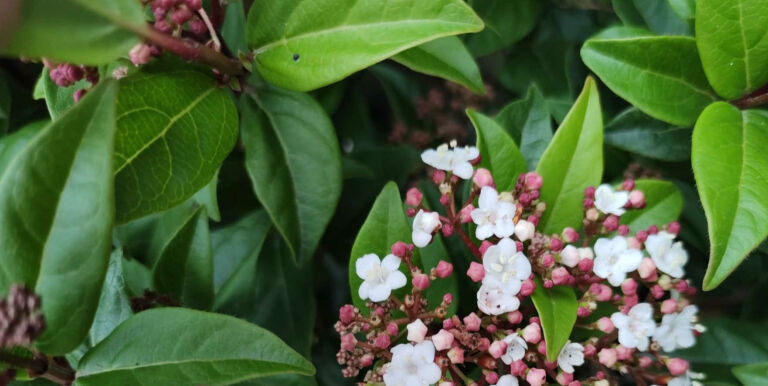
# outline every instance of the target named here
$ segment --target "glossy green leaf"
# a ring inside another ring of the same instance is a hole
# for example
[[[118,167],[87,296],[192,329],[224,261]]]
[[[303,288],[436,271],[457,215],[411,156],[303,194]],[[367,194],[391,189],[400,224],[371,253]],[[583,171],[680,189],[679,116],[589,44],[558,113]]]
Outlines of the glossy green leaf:
[[[660,36],[658,37],[638,37],[634,38],[589,40],[582,46],[581,55],[584,62],[614,92],[631,103],[636,107],[653,117],[677,126],[690,127],[706,106],[717,99],[711,90],[703,71],[693,38],[678,36]]]
[[[684,20],[692,20],[695,18],[696,6],[697,0],[668,0],[669,4],[672,9],[678,16]]]
[[[211,243],[207,217],[205,209],[201,207],[190,215],[163,248],[153,268],[153,281],[155,289],[159,292],[168,295],[173,299],[180,302],[183,306],[201,309],[208,309],[212,305],[214,289],[213,282],[213,261]]]
[[[42,131],[45,126],[50,123],[47,121],[37,121],[29,124],[17,131],[0,139],[0,174],[2,174],[17,154],[23,150],[26,146],[36,135]]]
[[[320,105],[308,95],[272,87],[260,89],[250,98],[245,99],[242,114],[242,139],[246,149],[246,166],[256,194],[267,211],[276,227],[286,240],[297,261],[303,261],[313,253],[333,214],[340,196],[342,176],[340,151],[332,123]]]
[[[541,157],[553,136],[551,118],[544,99],[537,87],[531,86],[528,90],[526,98],[509,103],[498,113],[495,119],[512,137],[517,143],[526,161],[529,170],[535,169]]]
[[[415,71],[430,75],[441,77],[462,85],[477,93],[484,94],[485,88],[479,69],[474,59],[459,38],[454,36],[450,36],[433,40],[402,52],[392,57],[393,60]]]
[[[625,25],[629,26],[644,27],[645,25],[645,21],[642,15],[635,6],[634,0],[611,0],[611,4],[614,11],[619,18]]]
[[[683,161],[690,158],[692,129],[676,127],[654,119],[634,108],[629,108],[618,115],[605,126],[605,143],[612,145],[620,149],[654,159],[666,161]]]
[[[768,7],[764,0],[699,0],[696,9],[696,41],[705,73],[710,83],[718,94],[727,99],[735,99],[764,85],[768,80]]]
[[[115,151],[116,219],[120,223],[170,208],[186,200],[210,182],[224,159],[234,146],[237,136],[237,112],[230,96],[218,86],[216,80],[206,74],[190,69],[168,69],[161,63],[156,66],[144,66],[141,71],[122,79],[117,108],[117,128]],[[177,62],[177,67],[186,65]]]
[[[668,0],[634,0],[635,7],[650,30],[658,34],[671,35],[678,35],[691,34],[692,26],[686,22],[676,13]]]
[[[757,386],[764,386],[768,385],[768,362],[767,362],[753,364],[740,366],[733,368],[733,373],[744,385]]]
[[[683,208],[683,197],[679,190],[674,183],[666,181],[646,179],[635,180],[635,189],[642,191],[645,195],[646,205],[642,210],[628,210],[620,217],[620,223],[628,225],[631,233],[646,229],[652,225],[662,226],[677,220],[681,213]]]
[[[241,287],[235,282],[253,279],[249,274],[250,270],[255,268],[255,263],[261,251],[263,244],[272,225],[270,218],[264,210],[259,210],[244,217],[236,223],[215,231],[211,234],[214,258],[214,286],[217,292],[216,307],[218,308],[220,303],[229,297],[226,293],[225,287]]]
[[[123,268],[123,254],[121,249],[114,249],[111,255],[107,272],[102,289],[97,310],[89,334],[89,344],[96,345],[109,335],[118,325],[133,315],[130,300],[127,294]]]
[[[357,236],[352,247],[348,270],[351,295],[354,305],[362,310],[368,310],[365,306],[366,302],[359,298],[358,290],[363,281],[356,273],[356,263],[357,259],[367,254],[373,253],[382,259],[391,252],[391,246],[398,241],[411,242],[411,229],[404,211],[399,191],[395,183],[391,182],[386,185],[377,198]],[[408,267],[404,263],[400,265],[400,271],[409,276]],[[401,288],[400,292],[406,291]],[[408,284],[405,288],[411,287]]]
[[[159,308],[138,313],[123,323],[108,337],[84,356],[78,365],[76,386],[101,385],[124,385],[163,386],[171,384],[195,384],[226,385],[264,376],[287,373],[314,374],[314,368],[311,363],[290,348],[276,336],[260,327],[229,316],[179,308]]]
[[[569,338],[577,317],[578,302],[574,291],[571,287],[565,286],[555,286],[549,289],[544,288],[542,281],[536,276],[536,288],[531,297],[540,319],[547,348],[547,357],[549,361],[555,361],[558,355]]]
[[[558,129],[537,166],[536,170],[543,178],[543,185],[541,189],[541,200],[547,203],[547,207],[541,219],[540,226],[541,231],[546,234],[559,233],[566,227],[580,228],[583,214],[583,192],[586,187],[599,185],[603,170],[603,124],[599,96],[595,81],[591,78],[587,78],[582,92]]]
[[[0,35],[9,37],[0,39],[0,54],[38,58],[44,57],[53,60],[83,64],[96,65],[105,64],[127,53],[140,40],[135,34],[147,28],[141,3],[131,0],[6,0],[2,6],[7,19],[0,26]]]
[[[109,260],[114,209],[112,167],[116,82],[105,80],[79,103],[56,121],[42,129],[11,162],[0,180],[0,260],[0,291],[6,291],[12,283],[25,283],[45,300],[42,307],[48,329],[38,341],[39,349],[51,354],[63,354],[77,347],[87,334],[99,301],[99,296]]]
[[[152,273],[151,269],[137,260],[124,258],[122,263],[126,288],[126,292],[132,297],[138,297],[143,295],[144,291],[152,288]]]
[[[219,171],[217,170],[210,182],[194,195],[194,200],[200,205],[206,208],[209,219],[217,222],[221,221],[221,216],[219,208],[217,191],[218,187]]]
[[[64,87],[60,87],[50,79],[49,70],[44,68],[38,81],[42,88],[43,94],[51,119],[55,119],[75,104],[73,96],[77,90],[89,87],[90,83],[86,80],[82,79],[70,86]]]
[[[228,48],[235,54],[239,52],[248,53],[247,45],[245,40],[246,28],[246,19],[243,1],[231,1],[226,5],[224,18],[221,30],[221,35]]]
[[[441,37],[479,31],[484,27],[481,20],[462,0],[436,0],[430,1],[406,0],[287,0],[278,2],[266,1],[253,3],[247,19],[246,41],[255,53],[255,67],[265,79],[280,86],[303,91],[314,89],[337,81],[353,73],[405,50]]]
[[[512,45],[529,34],[535,25],[543,4],[537,0],[470,0],[469,3],[483,20],[485,24],[485,30],[467,37],[467,45],[474,56],[478,57],[490,54],[498,50]]]
[[[514,141],[495,120],[468,108],[466,112],[475,128],[477,137],[477,146],[482,156],[480,166],[489,169],[493,175],[496,186],[499,191],[513,190],[519,175],[527,171],[526,161]]]
[[[768,195],[768,139],[768,113],[760,110],[741,111],[726,103],[722,102],[711,105],[704,111],[695,126],[693,135],[692,164],[700,197],[706,214],[711,248],[709,264],[703,285],[704,290],[712,289],[719,285],[768,234],[768,203],[765,199]]]

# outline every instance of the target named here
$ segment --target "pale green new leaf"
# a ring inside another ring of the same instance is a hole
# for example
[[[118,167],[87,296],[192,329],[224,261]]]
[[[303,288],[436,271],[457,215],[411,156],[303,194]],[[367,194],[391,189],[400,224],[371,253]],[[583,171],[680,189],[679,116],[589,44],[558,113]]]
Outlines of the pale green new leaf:
[[[484,30],[476,34],[468,35],[467,40],[467,46],[475,57],[484,56],[514,44],[529,34],[535,25],[542,8],[542,2],[538,0],[470,0],[469,4],[483,20],[486,26]]]
[[[475,61],[459,38],[454,36],[450,36],[428,42],[402,52],[392,57],[393,60],[415,71],[430,75],[441,77],[462,85],[475,92],[481,94],[485,94],[485,89],[479,69]]]
[[[531,297],[540,319],[547,348],[547,357],[549,361],[555,361],[558,355],[569,338],[577,317],[578,302],[574,291],[571,287],[565,286],[555,286],[549,289],[545,289],[541,280],[538,276],[535,278],[536,284],[536,288]]]
[[[756,386],[764,386],[768,385],[768,362],[745,365],[736,367],[732,370],[734,375],[745,385]]]
[[[514,141],[495,120],[468,108],[466,112],[476,130],[478,149],[482,155],[480,166],[491,171],[498,191],[514,190],[518,176],[527,171],[526,161]]]
[[[101,293],[98,307],[89,334],[89,345],[96,345],[109,335],[117,326],[134,314],[133,313],[128,295],[124,276],[123,263],[124,257],[121,249],[114,249],[111,254],[108,268]]]

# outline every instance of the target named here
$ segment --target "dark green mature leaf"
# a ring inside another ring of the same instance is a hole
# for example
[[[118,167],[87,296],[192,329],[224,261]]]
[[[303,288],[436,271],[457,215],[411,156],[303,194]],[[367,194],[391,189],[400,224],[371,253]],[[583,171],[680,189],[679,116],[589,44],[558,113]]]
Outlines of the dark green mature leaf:
[[[693,21],[695,17],[696,7],[697,0],[668,0],[669,4],[672,9],[678,16],[684,20],[689,21]]]
[[[131,0],[102,0],[98,1],[84,0],[8,0],[3,3],[3,11],[8,19],[4,23],[0,23],[0,35],[4,36],[0,41],[0,54],[38,58],[43,57],[50,59],[81,64],[98,65],[107,63],[126,54],[139,40],[136,34],[147,28],[141,3]]]
[[[340,152],[337,139],[331,122],[320,105],[308,95],[273,87],[265,87],[244,100],[242,130],[243,140],[246,150],[246,166],[256,194],[267,211],[276,227],[286,240],[297,261],[303,261],[313,253],[333,214],[341,193],[342,172]]]
[[[224,20],[221,29],[221,35],[228,48],[235,54],[239,52],[248,53],[248,48],[245,40],[246,28],[246,19],[243,1],[241,0],[230,1],[226,6]]]
[[[123,264],[124,257],[121,249],[115,249],[111,254],[108,269],[101,293],[97,310],[89,334],[89,344],[96,345],[109,335],[118,325],[133,315],[129,298],[126,289],[126,285],[124,277]]]
[[[163,248],[153,268],[153,282],[156,290],[171,297],[187,307],[202,309],[209,309],[213,303],[213,261],[210,235],[208,225],[208,220],[205,208],[201,207],[188,217],[181,227],[176,230],[171,238]]]
[[[614,92],[641,110],[657,119],[679,126],[690,127],[706,106],[717,99],[711,90],[703,71],[693,38],[678,36],[659,36],[616,39],[600,39],[587,41],[582,48],[581,55],[584,62]]]
[[[612,8],[621,21],[628,26],[645,27],[645,21],[642,14],[641,15],[634,3],[634,0],[611,0]]]
[[[635,7],[650,30],[658,34],[675,35],[690,34],[692,29],[690,25],[683,20],[674,10],[668,0],[634,0]]]
[[[635,181],[635,189],[640,190],[644,193],[646,201],[646,206],[640,210],[629,210],[620,218],[621,224],[625,224],[629,226],[631,232],[635,232],[646,229],[652,225],[661,226],[677,220],[681,213],[683,208],[683,198],[681,193],[674,183],[666,181],[645,179]]]
[[[11,89],[8,77],[4,71],[0,71],[0,135],[5,135],[8,130],[10,120],[12,103]]]
[[[39,78],[38,83],[42,89],[45,100],[51,119],[56,119],[64,112],[75,104],[73,96],[77,90],[89,87],[90,83],[86,80],[82,79],[70,86],[64,87],[60,87],[50,79],[49,70],[44,68]]]
[[[23,150],[26,146],[45,126],[49,124],[49,121],[37,121],[29,124],[17,131],[0,139],[0,174],[2,174],[17,154]]]
[[[228,297],[225,292],[226,287],[239,287],[238,281],[253,279],[247,274],[253,269],[272,224],[268,215],[264,210],[259,210],[244,217],[236,223],[215,231],[211,234],[214,258],[214,284],[217,294],[215,307],[218,308],[220,303]]]
[[[541,200],[547,203],[547,207],[541,219],[540,226],[542,232],[546,234],[559,233],[566,227],[580,228],[583,211],[583,191],[589,186],[594,186],[600,183],[603,170],[603,132],[602,115],[596,82],[590,77],[586,81],[582,92],[558,129],[537,166],[536,170],[543,178],[543,185],[541,191]]]
[[[486,26],[485,30],[467,37],[467,46],[475,57],[484,56],[505,47],[510,46],[525,37],[534,27],[541,9],[541,2],[536,0],[517,0],[513,1],[499,0],[472,0],[468,2],[483,20]]]
[[[654,119],[634,108],[629,108],[617,116],[606,125],[605,134],[605,143],[630,152],[651,158],[666,161],[682,161],[690,159],[692,130],[685,128],[676,127]]]
[[[112,168],[116,83],[107,79],[58,120],[42,129],[11,162],[0,180],[0,265],[0,291],[5,292],[12,283],[24,283],[45,299],[42,307],[48,328],[38,342],[39,349],[51,354],[64,354],[77,346],[87,334],[99,301],[99,295],[109,259],[114,208]]]
[[[745,385],[756,386],[764,386],[768,385],[768,362],[740,366],[736,367],[732,370],[734,375]]]
[[[176,69],[170,69],[161,63],[157,66],[146,66],[139,72],[122,79],[117,108],[117,128],[115,151],[116,219],[120,223],[170,208],[186,200],[210,182],[224,159],[232,149],[237,138],[237,112],[231,98],[226,91],[218,87],[216,80],[206,74],[191,69],[177,68],[185,64],[176,63]]]
[[[466,112],[475,128],[477,137],[477,146],[482,156],[480,165],[492,172],[497,189],[502,190],[513,190],[519,175],[527,171],[526,162],[514,141],[495,120],[468,108]]]
[[[314,368],[311,363],[294,351],[276,336],[260,327],[229,316],[179,308],[159,308],[138,313],[123,323],[109,336],[85,355],[79,363],[76,382],[77,386],[100,385],[124,385],[163,386],[171,384],[194,384],[227,385],[258,377],[285,373],[314,374]]]
[[[696,9],[696,40],[702,63],[709,82],[718,94],[727,99],[735,99],[764,85],[768,80],[768,15],[765,0],[735,0],[731,1],[709,0],[699,0]]]
[[[393,60],[415,71],[443,78],[462,85],[477,93],[484,94],[485,89],[479,69],[474,59],[459,38],[454,36],[450,36],[430,41],[402,52],[392,57]]]
[[[540,159],[552,137],[551,117],[541,93],[537,87],[532,85],[528,90],[526,98],[509,103],[498,113],[495,119],[512,137],[519,146],[528,166],[528,169],[535,169]]]
[[[362,310],[367,310],[365,303],[358,295],[358,290],[363,281],[356,273],[356,260],[366,254],[374,253],[382,258],[391,252],[391,247],[396,241],[411,242],[411,229],[404,211],[400,195],[396,183],[390,182],[384,188],[377,198],[357,236],[352,247],[349,263],[349,281],[352,298],[354,305]],[[409,275],[406,264],[401,264],[400,269],[404,274]],[[410,288],[409,284],[404,288]],[[398,291],[406,291],[402,289]]]
[[[441,37],[480,31],[483,27],[483,21],[461,0],[437,0],[429,1],[407,0],[311,0],[286,0],[278,2],[267,1],[254,3],[248,14],[246,37],[248,44],[255,52],[255,67],[265,79],[280,86],[303,91],[314,89],[331,83],[407,49]]]
[[[200,205],[205,207],[207,212],[208,218],[217,222],[221,221],[221,214],[219,208],[217,191],[218,187],[219,171],[217,170],[210,182],[194,195],[194,200]]]
[[[544,288],[542,281],[536,276],[536,288],[531,297],[540,319],[547,348],[547,357],[549,361],[554,361],[568,340],[570,336],[577,317],[578,302],[574,291],[571,287],[565,286],[555,286],[549,289]]]
[[[768,234],[768,203],[765,199],[768,195],[768,139],[768,113],[760,110],[741,111],[726,103],[720,102],[712,105],[704,111],[695,126],[693,136],[692,164],[700,196],[707,218],[711,248],[709,264],[702,288],[709,290],[717,287]]]

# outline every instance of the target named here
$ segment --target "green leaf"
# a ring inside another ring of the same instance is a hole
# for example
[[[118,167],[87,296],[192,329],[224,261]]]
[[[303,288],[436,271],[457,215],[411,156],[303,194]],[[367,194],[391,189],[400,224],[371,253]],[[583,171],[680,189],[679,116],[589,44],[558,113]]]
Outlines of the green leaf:
[[[764,85],[768,80],[768,15],[765,0],[734,0],[730,1],[710,0],[699,0],[696,9],[696,41],[705,73],[710,83],[718,94],[727,99],[735,99]]]
[[[462,0],[434,0],[430,1],[406,0],[389,0],[384,4],[378,0],[312,0],[287,0],[278,2],[255,2],[250,9],[247,22],[246,41],[255,53],[255,67],[267,81],[281,86],[302,91],[314,89],[337,81],[353,73],[405,50],[440,37],[480,31],[484,24]]]
[[[102,289],[97,310],[89,334],[89,344],[96,345],[109,335],[118,325],[133,315],[130,300],[126,291],[126,286],[123,269],[123,263],[124,257],[121,249],[114,249],[111,255],[105,280]]]
[[[528,90],[526,98],[509,103],[498,113],[495,119],[518,144],[530,170],[534,170],[552,137],[551,117],[541,93],[537,87],[532,85]]]
[[[237,111],[231,98],[210,75],[190,69],[185,69],[183,63],[175,63],[177,69],[168,69],[161,62],[156,66],[144,66],[141,71],[122,79],[117,108],[117,128],[115,151],[116,219],[120,223],[170,208],[188,199],[211,181],[223,160],[229,154],[237,139]]]
[[[13,283],[25,283],[45,300],[42,307],[48,329],[38,341],[39,350],[52,354],[63,354],[77,347],[87,334],[99,301],[99,295],[107,268],[111,246],[111,232],[114,212],[112,167],[116,85],[113,81],[105,80],[79,103],[56,121],[42,129],[11,162],[0,180],[0,268],[0,291],[6,291]]]
[[[146,289],[151,289],[152,283],[152,273],[151,269],[137,260],[124,258],[122,262],[126,287],[126,291],[130,296],[135,297],[141,296]]]
[[[219,175],[219,170],[217,170],[210,182],[194,195],[195,201],[200,205],[206,208],[209,219],[213,220],[217,222],[221,221],[221,216],[219,208],[217,191]]]
[[[606,125],[605,134],[605,143],[626,151],[654,159],[673,162],[686,160],[690,158],[692,129],[676,127],[654,119],[634,108],[629,108],[618,115]]]
[[[577,317],[578,302],[574,291],[571,287],[565,286],[554,286],[549,289],[544,288],[543,284],[540,278],[535,276],[536,287],[531,297],[540,319],[547,348],[547,357],[549,361],[555,361],[559,353],[567,342],[569,338]]]
[[[628,225],[631,232],[635,232],[646,229],[652,225],[661,226],[677,220],[682,211],[683,205],[683,197],[679,190],[674,183],[666,181],[647,179],[640,179],[635,182],[635,189],[640,190],[645,194],[646,206],[640,210],[628,210],[620,219],[622,224]]]
[[[17,154],[23,150],[26,146],[36,135],[42,131],[45,126],[49,124],[49,121],[39,121],[28,124],[17,131],[0,139],[0,174],[6,171],[9,165]]]
[[[477,146],[482,156],[480,166],[486,168],[492,172],[496,186],[499,191],[513,190],[519,175],[527,171],[526,162],[514,141],[495,120],[468,108],[466,112],[476,130],[477,138]]]
[[[566,227],[580,228],[583,212],[583,191],[589,186],[595,186],[601,182],[603,167],[603,132],[602,115],[597,87],[593,78],[587,78],[582,92],[556,132],[551,142],[545,151],[536,169],[543,178],[543,185],[541,191],[541,200],[548,205],[540,223],[541,231],[546,234],[559,233]]]
[[[311,363],[290,348],[276,336],[260,327],[229,316],[179,308],[162,308],[144,311],[135,315],[122,324],[109,336],[85,355],[78,366],[76,386],[101,385],[126,385],[161,386],[171,384],[195,384],[226,385],[264,376],[288,373],[312,375],[315,370]]]
[[[223,23],[221,29],[221,35],[228,48],[235,54],[239,52],[248,53],[248,48],[245,40],[246,28],[246,19],[243,1],[241,0],[227,2]]]
[[[9,78],[7,74],[0,70],[0,135],[5,135],[8,131],[11,113],[12,101],[12,96]]]
[[[740,366],[736,367],[732,370],[734,375],[745,385],[756,386],[764,386],[768,385],[768,362]]]
[[[705,110],[697,122],[693,134],[692,165],[702,203],[707,219],[711,249],[709,263],[703,284],[705,291],[718,286],[768,234],[768,203],[765,199],[768,195],[768,145],[768,112],[757,110],[740,111],[727,103],[721,102],[712,105]]]
[[[70,86],[64,87],[60,87],[50,79],[49,68],[44,68],[41,74],[39,81],[42,88],[45,100],[51,119],[55,120],[64,112],[75,104],[73,94],[80,89],[88,88],[90,84],[87,80],[82,79]]]
[[[703,71],[693,38],[678,36],[660,36],[658,37],[638,37],[634,38],[589,40],[582,46],[581,55],[584,62],[614,92],[631,103],[636,107],[653,117],[677,126],[690,127],[704,108],[717,99],[710,88]]]
[[[313,253],[333,214],[341,193],[342,172],[340,151],[332,123],[320,105],[308,95],[272,87],[260,89],[250,98],[245,98],[242,113],[242,138],[246,151],[246,166],[256,194],[267,211],[276,227],[286,240],[296,261],[303,261]]]
[[[643,19],[650,30],[658,34],[674,35],[691,34],[691,26],[683,20],[673,9],[668,0],[634,0],[635,7]]]
[[[695,17],[695,13],[697,0],[668,0],[669,4],[672,9],[678,16],[684,20],[692,21]]]
[[[106,64],[121,56],[125,56],[132,47],[139,42],[138,34],[149,28],[146,24],[141,3],[131,0],[103,0],[99,1],[83,0],[9,0],[4,3],[4,12],[10,12],[6,21],[0,24],[0,36],[8,37],[0,41],[0,54],[38,58],[44,57],[53,60],[92,65]]]
[[[229,297],[226,293],[226,287],[240,288],[239,281],[250,281],[253,277],[247,274],[255,265],[256,260],[261,252],[262,246],[272,225],[268,214],[263,210],[258,210],[244,217],[234,224],[214,231],[211,236],[212,240],[214,260],[214,286],[217,292],[216,303],[217,309],[221,302]]]
[[[404,211],[399,191],[395,183],[390,182],[383,189],[377,198],[357,236],[352,247],[348,270],[350,287],[353,303],[357,307],[363,311],[368,310],[365,306],[366,302],[359,298],[358,290],[363,281],[356,273],[356,260],[366,254],[374,253],[382,259],[391,252],[391,247],[396,241],[411,242],[411,229]],[[408,277],[409,273],[406,264],[400,264],[400,270]],[[404,289],[399,289],[396,293],[406,291],[411,285],[407,285]]]
[[[189,216],[181,227],[177,229],[169,241],[163,248],[153,268],[153,280],[154,286],[158,292],[168,295],[185,306],[200,309],[209,309],[213,302],[213,263],[211,241],[208,225],[208,220],[205,209],[201,207]]]
[[[611,4],[614,11],[619,18],[625,25],[629,26],[644,27],[645,25],[645,21],[642,14],[640,13],[635,5],[633,0],[611,0]]]
[[[542,8],[540,0],[516,0],[512,1],[500,0],[472,0],[468,2],[483,20],[486,26],[485,30],[467,37],[467,46],[475,57],[485,56],[505,47],[511,46],[529,34],[535,25]]]
[[[479,69],[475,61],[459,38],[454,36],[449,36],[428,42],[402,52],[392,57],[393,60],[415,71],[443,78],[465,86],[476,93],[485,94],[485,87]]]

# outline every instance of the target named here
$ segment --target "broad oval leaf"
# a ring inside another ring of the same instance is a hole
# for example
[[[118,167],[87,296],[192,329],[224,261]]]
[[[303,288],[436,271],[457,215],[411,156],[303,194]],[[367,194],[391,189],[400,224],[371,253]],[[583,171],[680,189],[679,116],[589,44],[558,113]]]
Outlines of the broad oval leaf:
[[[621,223],[629,226],[630,232],[635,232],[646,229],[653,225],[661,226],[677,220],[681,213],[683,208],[683,197],[679,190],[674,183],[666,181],[647,179],[640,179],[635,182],[635,189],[642,191],[645,195],[646,205],[642,210],[629,210],[620,217]]]
[[[578,302],[573,288],[566,286],[554,286],[549,289],[545,288],[540,278],[535,276],[536,287],[531,297],[541,322],[547,349],[547,357],[549,361],[555,361],[558,355],[568,340],[577,318]]]
[[[710,87],[704,74],[694,38],[679,36],[653,36],[616,39],[599,39],[587,41],[582,47],[581,56],[585,64],[614,92],[651,116],[674,125],[690,127],[704,108],[717,99]]]
[[[88,352],[78,364],[76,386],[101,385],[124,385],[163,386],[171,384],[195,384],[226,385],[264,376],[288,373],[311,375],[315,372],[313,365],[269,331],[234,317],[180,308],[160,308],[141,312],[128,319],[103,341]]]
[[[690,158],[692,129],[676,127],[652,118],[635,108],[629,108],[618,115],[605,126],[605,143],[626,151],[652,158],[667,161],[683,161]]]
[[[107,272],[102,289],[97,310],[89,334],[89,345],[96,345],[109,335],[115,328],[130,317],[133,313],[130,300],[126,288],[123,267],[123,262],[124,258],[122,250],[118,248],[112,251]]]
[[[528,90],[526,98],[509,103],[494,118],[517,143],[526,161],[529,170],[535,169],[542,155],[549,144],[553,135],[552,130],[551,117],[545,101],[537,86],[533,85]]]
[[[499,191],[514,190],[518,176],[527,171],[526,161],[514,141],[495,120],[468,108],[466,112],[475,128],[477,136],[477,146],[482,156],[480,165],[492,172],[496,186]]]
[[[240,273],[243,269],[247,270],[251,264],[256,261],[272,224],[268,215],[264,210],[259,210],[244,217],[235,223],[226,227],[215,230],[211,236],[213,248],[214,264],[214,286],[217,293],[216,308],[220,302],[228,297],[225,293],[228,286],[238,287],[239,276],[244,280],[250,280],[252,277],[246,273]],[[253,262],[245,262],[251,258]]]
[[[726,103],[720,102],[712,105],[703,112],[694,129],[692,149],[692,165],[699,193],[707,219],[711,249],[709,263],[703,284],[705,291],[717,287],[768,234],[768,203],[766,199],[768,195],[768,133],[768,113],[760,110],[741,111]]]
[[[535,25],[542,8],[541,2],[537,0],[470,0],[469,4],[484,21],[486,28],[481,32],[467,36],[467,46],[475,57],[485,56],[505,47],[510,46],[517,42],[529,34]]]
[[[105,80],[74,107],[56,121],[42,129],[10,163],[0,182],[0,271],[0,291],[5,292],[13,283],[25,283],[44,299],[42,307],[48,329],[38,341],[39,350],[52,354],[64,354],[77,347],[87,334],[96,310],[109,259],[114,211],[112,170],[116,85],[114,81]]]
[[[73,96],[76,91],[80,89],[88,88],[90,84],[87,80],[81,79],[72,85],[65,87],[60,87],[50,79],[50,73],[48,68],[44,68],[41,73],[38,83],[42,89],[45,102],[52,120],[56,119],[64,112],[75,104]]]
[[[705,73],[710,83],[718,94],[727,99],[735,99],[764,85],[768,80],[768,12],[768,8],[765,0],[698,0],[695,19],[696,41]]]
[[[170,208],[186,200],[210,182],[224,159],[229,154],[237,139],[237,112],[230,96],[216,84],[216,80],[206,74],[190,69],[170,69],[160,63],[156,66],[145,66],[141,71],[121,79],[121,87],[117,107],[117,130],[115,144],[116,219],[120,223]],[[184,67],[182,63],[175,64]]]
[[[449,36],[428,42],[402,52],[392,57],[393,60],[415,71],[430,75],[441,77],[462,85],[475,92],[481,94],[485,94],[485,87],[477,64],[460,39],[454,36]]]
[[[52,59],[72,63],[95,65],[106,64],[121,56],[125,56],[132,47],[139,42],[138,34],[147,28],[141,3],[131,0],[55,0],[5,0],[2,8],[7,17],[0,25],[0,34],[7,38],[0,38],[0,54]]]
[[[735,367],[733,370],[733,374],[745,385],[764,386],[768,385],[768,362],[763,362]]]
[[[536,171],[544,178],[541,190],[541,201],[546,202],[547,206],[540,223],[541,232],[547,234],[559,233],[566,227],[580,228],[583,214],[583,193],[587,186],[594,186],[600,183],[603,170],[603,129],[601,108],[596,82],[591,78],[587,78],[582,92],[556,132],[552,140],[539,161]]]
[[[430,1],[408,0],[286,0],[277,2],[272,1],[254,2],[249,12],[246,30],[246,41],[255,53],[255,67],[265,79],[280,86],[303,91],[314,89],[331,83],[407,49],[440,37],[480,31],[484,24],[462,0],[434,0]]]
[[[209,309],[213,302],[213,262],[211,240],[206,212],[204,207],[200,207],[190,215],[174,233],[162,250],[153,268],[153,279],[154,287],[161,293],[166,294],[186,307],[201,309]]]
[[[17,154],[22,151],[31,140],[49,124],[49,121],[39,121],[28,124],[17,131],[4,137],[0,138],[0,174],[2,174]]]
[[[320,105],[307,94],[271,87],[264,87],[256,91],[251,98],[245,98],[242,111],[242,138],[246,151],[246,166],[256,194],[270,216],[275,226],[286,240],[297,261],[302,261],[313,253],[333,214],[341,194],[342,172],[340,151],[332,123]]]

